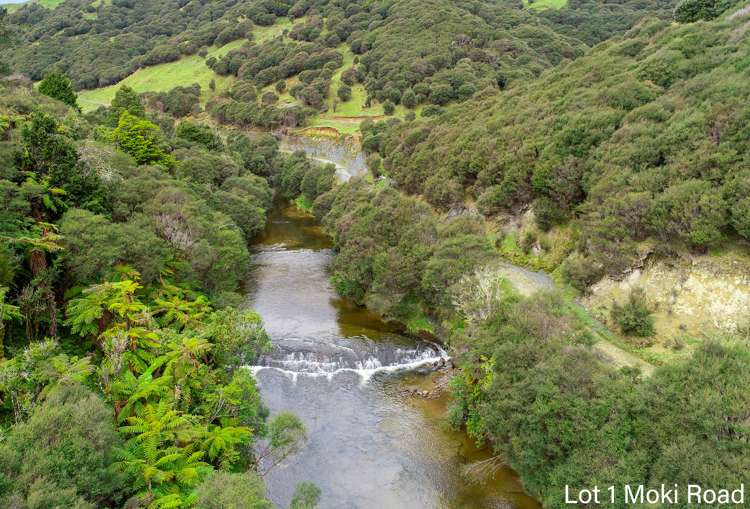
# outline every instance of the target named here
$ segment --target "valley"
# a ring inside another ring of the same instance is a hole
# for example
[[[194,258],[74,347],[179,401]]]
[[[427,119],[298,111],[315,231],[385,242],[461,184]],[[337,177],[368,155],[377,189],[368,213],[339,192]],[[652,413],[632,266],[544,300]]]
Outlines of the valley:
[[[750,14],[745,0],[528,0],[355,0],[67,0],[0,7],[0,506],[19,507],[241,509],[370,507],[563,509],[571,492],[588,497],[591,486],[735,486],[747,480],[750,359],[747,342],[750,295],[750,134],[747,129]],[[669,498],[663,507],[688,507]]]

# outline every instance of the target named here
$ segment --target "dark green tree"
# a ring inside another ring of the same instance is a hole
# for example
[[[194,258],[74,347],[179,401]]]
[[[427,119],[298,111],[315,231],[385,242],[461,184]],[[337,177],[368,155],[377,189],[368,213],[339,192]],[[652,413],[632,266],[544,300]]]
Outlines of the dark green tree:
[[[401,103],[406,107],[410,109],[416,107],[417,103],[417,98],[412,88],[407,88],[404,92],[401,98]]]
[[[710,20],[716,18],[724,11],[736,3],[731,0],[682,0],[676,7],[674,13],[675,20],[681,23],[688,23],[700,20]]]
[[[121,442],[113,422],[111,410],[101,398],[80,385],[60,385],[51,391],[45,401],[36,408],[28,420],[13,427],[4,443],[0,445],[0,470],[5,481],[10,481],[11,495],[23,500],[35,498],[33,492],[50,494],[60,490],[68,492],[61,500],[82,499],[100,507],[105,506],[125,487],[123,476],[117,473],[113,466],[115,461],[114,450]],[[22,507],[59,507],[59,505],[30,505]],[[44,488],[34,484],[41,479],[45,482]],[[7,507],[0,498],[0,505]]]
[[[58,71],[53,71],[45,75],[38,88],[39,92],[43,94],[63,102],[74,108],[79,109],[77,102],[77,97],[73,89],[70,79],[64,74]]]
[[[143,118],[145,117],[145,109],[137,93],[130,87],[124,85],[119,88],[114,97],[107,115],[108,123],[113,127],[117,126],[120,117],[123,111],[127,111],[132,115]]]
[[[341,85],[337,91],[337,95],[342,102],[346,102],[352,99],[352,92],[351,88],[347,85]]]

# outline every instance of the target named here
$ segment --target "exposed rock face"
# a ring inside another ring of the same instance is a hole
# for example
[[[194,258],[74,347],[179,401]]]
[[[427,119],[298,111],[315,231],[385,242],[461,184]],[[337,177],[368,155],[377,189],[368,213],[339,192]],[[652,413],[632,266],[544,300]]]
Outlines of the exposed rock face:
[[[750,258],[738,250],[715,256],[692,256],[649,263],[642,269],[635,270],[621,281],[606,278],[592,287],[592,293],[586,300],[586,308],[602,310],[610,306],[613,300],[623,300],[634,287],[642,288],[656,309],[656,324],[658,337],[667,338],[686,334],[700,336],[718,331],[734,332],[750,325]]]

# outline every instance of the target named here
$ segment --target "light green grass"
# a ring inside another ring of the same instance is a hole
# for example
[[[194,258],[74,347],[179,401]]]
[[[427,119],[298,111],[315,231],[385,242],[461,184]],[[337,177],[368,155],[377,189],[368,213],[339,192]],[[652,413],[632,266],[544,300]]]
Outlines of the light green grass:
[[[354,56],[347,44],[343,44],[336,49],[344,56],[342,65],[333,76],[326,101],[329,110],[310,119],[309,123],[310,127],[330,127],[338,130],[340,134],[356,134],[359,130],[360,121],[370,118],[377,120],[386,118],[381,103],[373,102],[369,108],[365,106],[367,94],[363,84],[356,84],[352,87],[352,98],[348,101],[342,102],[338,99],[337,92],[342,85],[341,76],[345,70],[351,67],[354,61]],[[402,105],[398,105],[393,116],[403,118],[409,110]],[[421,108],[413,110],[418,114]]]
[[[423,316],[420,316],[409,319],[406,323],[407,331],[413,334],[417,334],[425,332],[434,335],[435,332],[434,327],[427,317]]]
[[[195,83],[199,84],[202,90],[201,101],[204,104],[217,93],[227,89],[232,83],[234,78],[230,76],[219,76],[205,65],[205,60],[198,55],[190,55],[176,61],[142,68],[116,84],[95,89],[81,91],[78,95],[78,101],[81,108],[84,112],[92,111],[101,106],[108,106],[121,85],[127,85],[139,93],[148,92],[165,92],[177,86],[189,86]],[[282,33],[292,23],[286,18],[281,18],[279,22],[269,27],[254,27],[253,32],[256,41],[262,42]],[[218,48],[210,48],[207,58],[213,56],[218,58],[227,54],[230,50],[240,47],[245,43],[247,39],[238,39]],[[209,84],[212,79],[216,82],[216,91],[212,92],[209,88]]]
[[[209,68],[205,64],[205,60],[197,55],[191,55],[177,61],[143,68],[137,71],[118,83],[110,86],[80,92],[78,96],[78,102],[84,112],[92,111],[100,106],[108,106],[119,88],[125,84],[139,93],[148,92],[165,92],[177,86],[187,86],[197,83],[201,86],[203,103],[213,95],[209,87],[210,80],[215,80],[217,92],[226,89],[232,80],[230,76],[218,76]],[[242,41],[235,41],[226,46],[235,44]],[[215,51],[225,50],[223,46]]]
[[[531,1],[527,0],[523,0],[524,4],[525,5],[530,8],[537,9],[560,9],[566,6],[569,0],[535,0]]]
[[[32,2],[37,3],[47,8],[55,8],[61,4],[65,0],[31,0]],[[8,12],[13,12],[19,9],[24,5],[31,2],[17,3],[11,3],[7,4],[1,1],[0,0],[0,5],[1,5],[7,8]]]
[[[312,210],[313,204],[305,195],[301,195],[293,200],[294,205],[299,209],[309,214],[312,214]]]
[[[258,43],[261,43],[271,39],[281,34],[285,29],[289,29],[292,25],[292,21],[287,18],[283,17],[281,18],[277,18],[276,22],[272,25],[267,27],[259,26],[255,26],[253,29],[254,38],[253,40]]]

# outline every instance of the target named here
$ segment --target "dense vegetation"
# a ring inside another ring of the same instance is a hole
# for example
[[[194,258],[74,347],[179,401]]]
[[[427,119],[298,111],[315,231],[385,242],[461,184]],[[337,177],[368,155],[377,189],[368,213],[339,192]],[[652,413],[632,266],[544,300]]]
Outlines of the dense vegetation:
[[[115,0],[111,2],[92,2],[88,0],[68,0],[55,9],[47,9],[35,2],[30,2],[8,17],[17,42],[13,49],[2,53],[2,60],[9,62],[13,69],[37,81],[53,65],[59,67],[79,88],[93,88],[115,83],[133,72],[139,67],[177,60],[182,56],[196,54],[200,49],[214,44],[221,45],[233,40],[248,37],[252,23],[263,25],[272,24],[275,19],[274,10],[280,9],[282,14],[290,7],[283,2],[239,2],[223,0],[206,3],[171,0]],[[247,19],[245,23],[237,23],[238,18]]]
[[[433,205],[444,210],[474,201],[482,214],[515,213],[531,205],[540,231],[567,224],[576,245],[562,268],[570,281],[581,289],[605,274],[615,274],[629,268],[658,241],[663,252],[671,246],[702,250],[726,239],[736,237],[748,238],[747,176],[747,46],[744,42],[746,16],[727,17],[711,22],[674,25],[652,19],[643,21],[626,35],[602,43],[584,57],[546,73],[540,79],[501,94],[486,93],[433,119],[401,125],[366,125],[364,146],[384,158],[384,172],[405,191],[422,195]]]
[[[295,451],[305,436],[304,426],[294,415],[282,413],[270,418],[250,373],[243,368],[271,346],[259,316],[251,310],[238,310],[238,289],[249,261],[247,242],[263,228],[273,194],[266,178],[289,164],[271,136],[223,135],[204,125],[185,120],[175,126],[171,117],[148,113],[133,90],[121,89],[111,107],[83,118],[76,109],[34,91],[30,85],[11,80],[0,84],[0,338],[0,504],[4,507],[195,507],[214,507],[218,485],[225,500],[237,500],[235,507],[271,507],[257,471],[263,460],[273,464]],[[314,507],[319,495],[317,488],[302,483],[298,507]],[[70,91],[63,75],[55,75],[47,92],[65,101]]]
[[[687,362],[659,368],[648,379],[636,368],[617,369],[602,361],[591,348],[595,340],[590,327],[567,297],[553,291],[522,298],[504,278],[483,217],[468,215],[441,215],[421,199],[401,193],[383,179],[374,185],[360,178],[317,195],[311,208],[333,234],[337,251],[332,267],[333,281],[340,293],[404,323],[413,331],[441,331],[457,355],[460,372],[452,381],[453,402],[449,418],[455,426],[464,426],[477,442],[491,446],[496,456],[471,468],[469,476],[490,477],[500,465],[511,465],[520,474],[526,488],[547,507],[566,507],[564,485],[576,486],[640,484],[656,487],[664,483],[738,486],[747,480],[749,450],[745,422],[750,416],[750,402],[742,390],[750,380],[750,358],[745,344],[728,338],[706,341]],[[613,307],[613,315],[626,334],[648,337],[654,324],[640,294],[634,292],[625,304]],[[296,164],[284,188],[290,197],[302,192],[299,181],[318,181],[318,172]],[[613,507],[626,507],[621,496]]]
[[[465,327],[451,339],[465,349],[462,374],[452,381],[455,399],[450,416],[456,424],[465,423],[470,434],[482,442],[492,444],[498,464],[510,464],[519,472],[527,488],[548,508],[565,507],[564,485],[578,487],[640,485],[655,487],[687,484],[737,486],[746,481],[749,453],[746,427],[741,423],[750,416],[750,403],[742,389],[750,380],[750,356],[744,344],[709,342],[700,347],[689,361],[663,368],[645,380],[630,370],[615,371],[602,363],[585,347],[591,339],[557,294],[538,294],[528,299],[517,296],[503,280],[479,275],[466,279],[459,290]],[[627,507],[622,493],[611,507]],[[665,504],[669,507],[692,507],[683,498],[676,504]],[[488,287],[496,297],[487,301]],[[496,463],[485,465],[488,475]]]
[[[257,127],[300,126],[309,118],[341,102],[357,101],[352,113],[379,102],[385,115],[394,114],[399,105],[411,110],[422,104],[433,107],[467,99],[484,88],[499,89],[535,78],[540,72],[565,60],[581,56],[588,45],[629,28],[644,12],[665,16],[671,6],[671,0],[661,0],[653,4],[630,0],[601,4],[587,0],[574,1],[569,7],[554,13],[525,8],[521,2],[511,0],[464,2],[430,0],[341,2],[334,0],[253,0],[210,2],[120,0],[113,2],[69,0],[54,10],[32,3],[17,10],[9,18],[16,49],[0,54],[11,70],[37,80],[55,68],[69,76],[77,88],[96,88],[115,83],[138,69],[196,54],[219,76],[236,76],[233,87],[207,106],[218,122]],[[174,91],[149,99],[162,108],[185,116],[197,107],[197,99],[190,105],[186,94]],[[290,20],[296,23],[274,37],[255,40],[256,27],[267,27]],[[209,48],[240,40],[248,42],[223,56],[208,56]],[[355,57],[341,67],[348,54]],[[280,95],[287,95],[282,103],[276,104]]]

